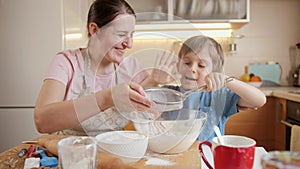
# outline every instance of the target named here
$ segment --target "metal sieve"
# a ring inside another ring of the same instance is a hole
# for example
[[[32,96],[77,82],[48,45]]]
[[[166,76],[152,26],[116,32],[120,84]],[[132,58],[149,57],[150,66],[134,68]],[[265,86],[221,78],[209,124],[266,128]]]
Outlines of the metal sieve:
[[[157,104],[152,108],[160,112],[176,110],[181,109],[183,106],[183,101],[189,96],[194,93],[200,92],[201,91],[205,91],[207,86],[205,85],[204,85],[194,89],[184,92],[186,93],[182,93],[178,91],[172,89],[160,87],[156,87],[146,88],[145,91],[149,99],[155,102]],[[233,77],[229,77],[225,79],[225,83],[227,83],[233,80]]]

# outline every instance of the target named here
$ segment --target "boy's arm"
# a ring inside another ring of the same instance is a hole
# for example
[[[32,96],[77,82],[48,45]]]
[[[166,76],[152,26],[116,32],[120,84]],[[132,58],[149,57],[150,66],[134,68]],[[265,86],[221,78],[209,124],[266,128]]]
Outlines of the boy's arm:
[[[226,87],[234,92],[238,95],[240,96],[240,98],[238,102],[238,105],[242,107],[255,108],[257,108],[263,106],[266,102],[266,97],[264,93],[262,91],[255,87],[241,81],[237,79],[233,79],[233,80],[225,84]]]

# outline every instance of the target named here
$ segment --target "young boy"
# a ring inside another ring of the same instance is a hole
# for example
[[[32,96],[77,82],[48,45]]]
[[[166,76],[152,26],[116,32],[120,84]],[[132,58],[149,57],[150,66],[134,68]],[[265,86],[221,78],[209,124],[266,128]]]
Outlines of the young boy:
[[[201,110],[207,113],[207,120],[204,125],[198,138],[198,140],[212,140],[212,138],[216,136],[212,127],[216,125],[221,129],[221,133],[224,134],[225,123],[231,115],[238,113],[241,108],[251,108],[255,109],[264,105],[266,101],[265,95],[257,88],[233,78],[230,81],[226,82],[227,77],[223,72],[224,57],[222,49],[219,43],[217,43],[214,39],[204,36],[194,36],[184,42],[178,54],[179,60],[177,64],[177,70],[181,76],[180,80],[181,84],[180,86],[163,86],[182,92],[206,85],[206,91],[193,94],[186,99],[183,104],[183,108]],[[163,59],[164,55],[160,58],[168,63],[160,63],[160,64],[168,67],[174,64],[170,60],[171,55]],[[164,112],[164,116],[168,115],[171,116],[172,112]],[[158,83],[164,79],[156,79]],[[164,77],[165,80],[168,77]]]

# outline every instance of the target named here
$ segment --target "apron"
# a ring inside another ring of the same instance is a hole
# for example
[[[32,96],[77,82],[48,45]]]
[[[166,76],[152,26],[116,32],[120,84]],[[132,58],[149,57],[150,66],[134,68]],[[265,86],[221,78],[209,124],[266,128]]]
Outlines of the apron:
[[[83,121],[81,121],[79,125],[73,128],[69,129],[67,129],[57,132],[57,134],[70,135],[84,136],[85,135],[91,136],[95,136],[101,133],[114,130],[120,130],[124,128],[129,122],[129,120],[128,120],[121,115],[114,107],[113,107],[103,111],[102,111],[95,115]],[[94,89],[94,86],[90,86],[94,83],[89,79],[92,77],[91,66],[91,59],[87,48],[81,51],[81,53],[85,56],[84,65],[84,69],[83,82],[82,89],[80,93],[75,93],[79,96],[76,98],[80,98],[80,97],[89,95],[93,93],[92,89]],[[114,63],[115,75],[115,83],[117,86],[121,80],[116,70],[116,66]]]

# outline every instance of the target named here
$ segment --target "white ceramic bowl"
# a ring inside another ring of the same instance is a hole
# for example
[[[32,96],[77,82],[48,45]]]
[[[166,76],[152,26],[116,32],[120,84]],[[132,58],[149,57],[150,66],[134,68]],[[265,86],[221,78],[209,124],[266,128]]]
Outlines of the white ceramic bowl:
[[[207,118],[207,114],[204,112],[196,110],[182,109],[180,111],[164,112],[161,115],[161,120],[150,121],[147,123],[140,123],[134,122],[134,125],[137,131],[141,132],[145,135],[149,136],[149,140],[148,149],[154,152],[159,153],[171,154],[180,153],[186,151],[195,141],[200,133],[202,127]]]
[[[118,157],[122,159],[126,162],[135,162],[142,158],[144,155],[147,149],[148,143],[148,138],[145,136],[135,131],[110,131],[112,132],[108,132],[97,135],[96,138],[99,150],[102,151],[106,152],[114,156]]]
[[[255,87],[260,87],[261,86],[263,82],[248,82],[246,83]]]

